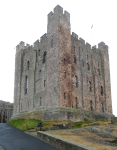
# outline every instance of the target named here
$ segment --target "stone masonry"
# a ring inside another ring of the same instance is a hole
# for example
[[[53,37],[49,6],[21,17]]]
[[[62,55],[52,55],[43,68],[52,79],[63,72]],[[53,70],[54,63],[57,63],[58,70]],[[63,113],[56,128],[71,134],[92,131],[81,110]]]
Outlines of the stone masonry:
[[[13,113],[13,103],[11,103],[3,101],[0,100],[0,123],[4,123],[9,121]]]
[[[48,15],[47,34],[45,34],[31,46],[22,42],[19,43],[16,48],[15,66],[14,101],[14,110],[12,119],[23,116],[25,113],[32,112],[35,110],[41,111],[42,115],[48,114],[50,119],[54,114],[54,118],[61,120],[60,114],[64,117],[73,110],[74,111],[81,109],[92,113],[95,112],[104,114],[108,114],[112,115],[111,89],[110,84],[110,74],[109,63],[108,46],[103,42],[99,43],[97,49],[95,45],[91,48],[91,44],[85,42],[82,38],[79,38],[77,34],[73,33],[71,36],[70,15],[66,10],[63,14],[63,8],[58,5],[54,9],[54,11],[49,13]],[[49,119],[45,115],[46,120]]]

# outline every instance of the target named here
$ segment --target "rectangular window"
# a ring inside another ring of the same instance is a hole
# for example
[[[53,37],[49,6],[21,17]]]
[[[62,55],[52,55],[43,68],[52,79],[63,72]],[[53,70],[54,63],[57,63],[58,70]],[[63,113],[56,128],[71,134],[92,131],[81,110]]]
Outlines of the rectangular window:
[[[28,92],[28,76],[26,76],[25,89],[25,94],[29,93]]]
[[[44,80],[44,88],[46,85],[46,80]]]

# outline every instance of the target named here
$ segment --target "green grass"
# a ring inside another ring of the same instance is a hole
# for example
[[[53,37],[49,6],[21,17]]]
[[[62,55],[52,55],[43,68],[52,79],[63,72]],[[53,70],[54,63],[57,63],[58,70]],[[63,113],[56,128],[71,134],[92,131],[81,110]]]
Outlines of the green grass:
[[[23,131],[28,130],[26,126],[26,122],[27,124],[29,129],[30,128],[35,126],[39,123],[37,122],[40,122],[40,120],[32,119],[28,120],[23,118],[15,120],[11,120],[9,123],[8,121],[8,124],[13,126]]]
[[[80,128],[84,125],[82,124],[90,124],[94,122],[86,121],[81,121],[79,122],[74,122],[74,126],[73,126],[68,129]]]

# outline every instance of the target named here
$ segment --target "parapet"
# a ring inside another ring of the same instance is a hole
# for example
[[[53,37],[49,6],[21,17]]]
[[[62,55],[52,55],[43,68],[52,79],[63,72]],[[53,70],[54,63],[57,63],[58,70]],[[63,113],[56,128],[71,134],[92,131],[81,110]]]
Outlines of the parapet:
[[[47,38],[47,34],[45,33],[44,35],[40,37],[40,42],[46,38]]]
[[[90,49],[91,49],[91,45],[90,44],[86,42],[86,47]]]
[[[76,33],[72,32],[72,36],[77,39],[78,39],[78,35]]]
[[[63,15],[63,8],[61,6],[57,5],[54,9],[52,13],[52,10],[48,15],[48,22],[51,21],[52,17],[55,15],[63,16],[65,19],[66,17],[66,19],[70,24],[70,14],[65,10]]]
[[[80,42],[85,45],[85,40],[81,38],[78,40],[82,41]]]
[[[22,40],[19,44],[19,45],[16,46],[16,53],[19,49],[20,50],[25,48],[25,44]]]
[[[39,40],[38,40],[33,43],[34,47],[37,47],[39,44]]]

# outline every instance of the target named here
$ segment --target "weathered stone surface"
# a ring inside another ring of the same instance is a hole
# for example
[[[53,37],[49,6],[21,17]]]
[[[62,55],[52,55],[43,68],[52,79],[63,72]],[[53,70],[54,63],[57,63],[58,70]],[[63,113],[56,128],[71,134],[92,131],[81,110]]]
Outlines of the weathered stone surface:
[[[112,117],[111,120],[112,125],[113,124],[117,124],[117,117]]]
[[[9,121],[12,115],[13,111],[13,103],[8,102],[0,100],[0,123],[4,123]]]

